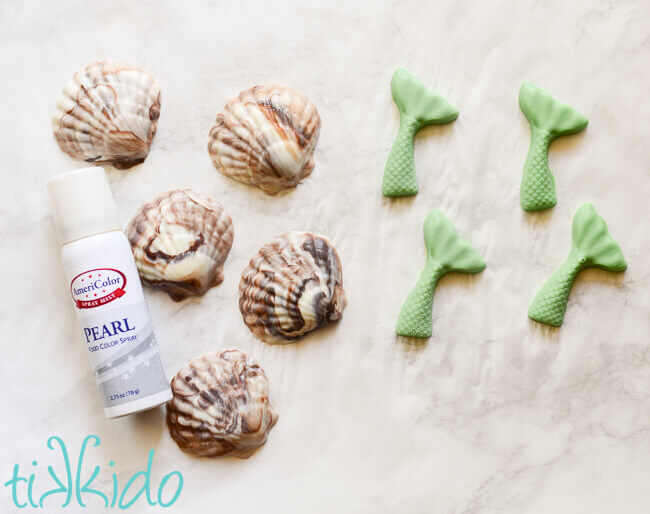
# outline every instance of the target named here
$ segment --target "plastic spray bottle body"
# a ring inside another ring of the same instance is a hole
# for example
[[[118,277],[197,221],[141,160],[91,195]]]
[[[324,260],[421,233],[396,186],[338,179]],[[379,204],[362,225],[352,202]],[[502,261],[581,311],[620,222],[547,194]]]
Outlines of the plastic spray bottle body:
[[[171,399],[171,393],[130,246],[124,234],[114,221],[104,222],[101,214],[95,221],[82,222],[83,227],[79,228],[77,223],[67,224],[72,207],[59,205],[77,188],[92,189],[86,193],[92,197],[92,190],[99,189],[97,209],[113,203],[103,169],[91,168],[56,177],[48,184],[53,202],[55,220],[62,244],[62,259],[72,300],[80,327],[81,338],[88,352],[98,389],[107,417],[117,417],[152,408]],[[82,216],[88,208],[82,199],[77,214]]]

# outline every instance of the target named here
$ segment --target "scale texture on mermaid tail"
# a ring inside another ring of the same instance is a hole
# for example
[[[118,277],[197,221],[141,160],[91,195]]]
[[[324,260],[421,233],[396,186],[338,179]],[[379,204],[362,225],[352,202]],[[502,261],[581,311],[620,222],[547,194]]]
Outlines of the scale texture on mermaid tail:
[[[628,267],[619,244],[609,235],[606,223],[596,212],[591,204],[585,203],[577,210],[573,220],[572,235],[573,244],[567,260],[550,278],[544,285],[533,300],[529,310],[529,317],[536,321],[553,326],[560,326],[563,322],[570,291],[575,278],[581,270],[590,267],[596,267],[613,272],[623,271]]]
[[[427,338],[432,335],[432,314],[434,289],[439,279],[448,272],[476,273],[482,271],[486,266],[485,262],[473,246],[459,236],[453,224],[438,210],[432,210],[427,216],[424,226],[424,237],[427,250],[427,261],[418,281],[403,305],[398,320],[396,331],[398,335],[409,337]]]
[[[529,82],[524,82],[520,88],[519,97],[519,104],[522,111],[528,120],[531,128],[531,141],[529,151],[525,162],[521,190],[521,204],[523,209],[527,211],[535,211],[547,209],[555,206],[557,202],[554,178],[548,165],[548,148],[551,142],[558,137],[579,132],[587,126],[588,120],[581,114],[571,107],[553,98],[548,92]]]
[[[414,138],[417,131],[421,128],[428,125],[449,123],[457,118],[459,112],[442,97],[433,93],[418,79],[402,68],[398,68],[393,75],[391,83],[392,94],[400,114],[400,125],[398,133],[389,155],[384,174],[382,188],[383,196],[392,197],[411,196],[417,194],[418,188],[414,162]]]

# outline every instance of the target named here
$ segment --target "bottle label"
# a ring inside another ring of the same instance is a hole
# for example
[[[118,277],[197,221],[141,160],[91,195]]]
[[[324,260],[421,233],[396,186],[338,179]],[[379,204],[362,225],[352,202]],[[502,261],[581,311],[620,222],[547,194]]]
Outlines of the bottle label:
[[[73,299],[77,308],[92,308],[107,304],[125,295],[126,278],[125,274],[117,269],[105,268],[97,268],[81,273],[72,279],[70,289]]]
[[[81,330],[82,341],[87,350],[104,407],[113,407],[142,399],[169,389],[168,383],[132,254],[123,234],[114,235],[108,234],[95,237],[94,247],[83,241],[76,243],[64,253],[64,264],[70,278],[70,291]]]
[[[105,407],[119,405],[155,394],[166,389],[168,385],[147,309],[143,302],[116,305],[97,313],[85,307],[77,307],[85,344],[88,350],[97,385]]]

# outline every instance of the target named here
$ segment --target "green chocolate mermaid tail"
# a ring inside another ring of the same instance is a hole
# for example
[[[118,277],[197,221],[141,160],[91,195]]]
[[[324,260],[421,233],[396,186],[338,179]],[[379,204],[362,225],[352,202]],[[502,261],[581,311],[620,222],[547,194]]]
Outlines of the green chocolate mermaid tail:
[[[605,221],[590,203],[584,203],[579,207],[574,216],[572,230],[573,246],[585,261],[585,267],[597,267],[612,272],[620,272],[626,270],[627,263],[619,245],[610,235]]]
[[[575,256],[570,256],[565,262],[548,280],[542,287],[534,299],[529,309],[528,316],[532,319],[541,323],[553,326],[560,326],[563,322],[570,290],[577,274],[582,268]]]
[[[519,104],[522,111],[528,120],[531,128],[531,143],[525,163],[521,188],[521,204],[523,209],[527,211],[537,211],[553,207],[557,202],[554,179],[548,164],[548,148],[551,142],[558,137],[579,132],[587,126],[588,120],[581,114],[571,107],[553,98],[548,92],[529,82],[523,82],[519,92]]]
[[[486,263],[474,247],[468,242],[460,237],[451,221],[445,217],[440,210],[434,209],[427,216],[424,226],[424,237],[427,250],[427,261],[433,261],[442,269],[444,273],[453,272],[476,273],[485,269]]]
[[[442,275],[441,271],[437,268],[434,262],[427,259],[427,263],[418,280],[415,286],[408,296],[401,309],[397,323],[396,334],[407,337],[427,338],[432,335],[432,320],[433,300],[434,290],[439,279]]]
[[[384,196],[390,197],[411,196],[417,194],[418,188],[414,163],[414,138],[417,131],[426,125],[447,123],[457,119],[458,111],[442,97],[433,93],[418,79],[402,68],[398,68],[393,74],[391,85],[393,98],[400,112],[400,125],[397,137],[391,149],[387,162],[384,174],[382,189]]]
[[[619,244],[609,235],[606,223],[596,212],[591,204],[585,203],[577,210],[573,220],[572,234],[573,244],[569,256],[563,265],[554,273],[537,294],[530,307],[528,315],[533,320],[553,326],[560,326],[563,321],[570,291],[575,278],[581,269],[592,267],[596,267],[613,272],[623,271],[628,267]]]
[[[399,316],[396,331],[399,336],[426,338],[432,336],[432,314],[434,289],[440,277],[449,272],[455,272],[476,273],[483,270],[486,266],[485,262],[476,250],[466,241],[459,236],[451,222],[438,210],[432,210],[427,216],[424,226],[424,237],[427,250],[427,259],[425,267],[416,284],[403,305]]]

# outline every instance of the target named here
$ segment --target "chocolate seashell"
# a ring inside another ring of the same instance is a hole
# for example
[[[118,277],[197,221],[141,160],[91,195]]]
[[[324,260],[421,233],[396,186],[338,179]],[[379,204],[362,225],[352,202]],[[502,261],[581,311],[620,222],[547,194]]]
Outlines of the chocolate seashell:
[[[277,422],[279,416],[269,402],[268,393],[268,380],[264,371],[254,360],[239,350],[231,349],[206,354],[193,360],[183,367],[171,381],[173,397],[167,404],[167,423],[171,436],[183,451],[197,456],[212,457],[228,454],[242,458],[249,457],[257,448],[265,443],[269,432]]]
[[[233,243],[233,222],[220,203],[189,189],[180,189],[163,193],[141,208],[126,227],[125,232],[131,245],[138,270],[144,284],[165,290],[175,302],[190,296],[199,296],[223,281],[223,266]]]
[[[346,302],[346,296],[342,286],[342,271],[339,255],[325,236],[304,232],[290,232],[275,238],[260,249],[243,272],[239,287],[240,295],[239,305],[244,321],[254,335],[265,342],[274,343],[290,342],[323,325],[341,318]]]
[[[312,156],[320,132],[320,118],[316,108],[308,99],[289,88],[278,86],[257,86],[240,93],[238,97],[231,100],[218,115],[210,134],[208,149],[215,167],[223,174],[237,181],[256,186],[271,195],[285,189],[295,187],[301,180],[312,172],[314,165]]]
[[[83,69],[77,72],[65,87],[57,103],[57,109],[53,119],[53,132],[60,149],[74,158],[94,163],[106,163],[122,169],[129,168],[144,161],[147,156],[155,133],[160,112],[160,91],[152,75],[136,66],[112,61],[97,61],[89,64]]]

